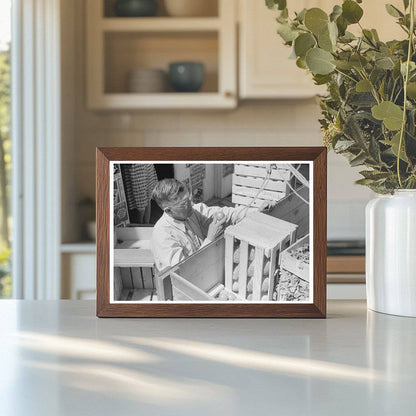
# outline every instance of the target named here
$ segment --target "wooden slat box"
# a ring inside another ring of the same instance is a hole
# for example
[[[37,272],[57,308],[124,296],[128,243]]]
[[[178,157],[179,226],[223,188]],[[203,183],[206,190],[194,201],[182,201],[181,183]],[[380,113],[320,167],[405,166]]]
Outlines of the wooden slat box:
[[[225,250],[225,287],[237,294],[242,299],[257,301],[264,300],[272,301],[275,282],[276,263],[280,253],[295,241],[297,225],[270,216],[262,213],[253,213],[246,217],[238,224],[228,227],[225,232],[226,245]]]
[[[140,226],[138,227],[120,227],[116,228],[114,239],[115,240],[114,257],[114,300],[153,300],[156,291],[154,281],[154,256],[150,249],[150,241],[153,230],[152,226]]]
[[[309,264],[301,261],[297,259],[292,255],[293,251],[301,247],[306,244],[310,245],[309,244],[309,234],[304,237],[300,239],[293,244],[281,253],[279,263],[280,267],[294,274],[302,279],[306,281],[310,281]]]
[[[238,205],[249,205],[251,202],[253,207],[259,207],[265,201],[278,201],[286,196],[288,192],[288,187],[286,181],[293,182],[293,175],[286,165],[278,165],[271,170],[268,176],[268,165],[250,164],[236,164],[233,176],[232,198],[232,202]],[[264,188],[258,195],[258,192],[263,186]],[[267,182],[265,183],[266,176],[268,178]],[[254,202],[253,197],[257,197]]]
[[[224,254],[225,246],[224,237],[204,247],[175,266],[156,277],[157,295],[159,300],[190,301],[211,301],[226,300],[231,297],[229,300],[241,300],[230,291],[224,288]],[[227,293],[227,299],[220,297]]]
[[[309,263],[296,258],[294,255],[294,251],[307,244],[309,250],[309,235],[307,235],[297,241],[281,253],[279,260],[279,279],[277,287],[277,301],[305,301],[309,300],[310,294],[310,287],[309,283],[310,277],[309,273],[310,269]]]
[[[266,178],[267,174],[267,165],[265,164],[255,165],[257,164],[236,164],[233,172],[237,175],[253,177],[260,178]],[[284,165],[277,165],[277,168],[272,169],[271,172],[270,179],[275,180],[291,180],[292,174],[289,169],[289,168]]]

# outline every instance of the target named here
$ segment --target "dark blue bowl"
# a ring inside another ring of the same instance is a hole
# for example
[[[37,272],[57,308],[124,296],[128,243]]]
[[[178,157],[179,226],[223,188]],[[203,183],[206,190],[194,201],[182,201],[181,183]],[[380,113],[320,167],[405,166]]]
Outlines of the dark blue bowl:
[[[157,15],[158,4],[158,0],[117,0],[115,4],[115,15],[122,17],[149,17]]]
[[[169,65],[169,80],[171,85],[176,92],[196,92],[200,90],[202,86],[205,79],[205,71],[204,64],[199,62],[174,62]]]

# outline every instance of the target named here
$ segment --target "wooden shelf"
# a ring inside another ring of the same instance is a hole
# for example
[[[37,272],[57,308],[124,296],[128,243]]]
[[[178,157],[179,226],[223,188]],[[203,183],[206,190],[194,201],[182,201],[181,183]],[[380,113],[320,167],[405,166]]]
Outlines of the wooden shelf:
[[[117,94],[103,94],[90,101],[90,105],[94,108],[104,109],[110,110],[115,108],[120,109],[216,109],[220,108],[227,109],[235,108],[235,103],[233,97],[229,97],[214,93],[169,93],[147,94],[123,93]]]
[[[126,31],[135,32],[162,32],[175,31],[184,32],[195,31],[199,32],[204,31],[218,31],[221,26],[221,20],[216,17],[194,18],[178,18],[166,17],[144,18],[104,18],[98,21],[98,28],[104,31],[113,31],[122,32]]]

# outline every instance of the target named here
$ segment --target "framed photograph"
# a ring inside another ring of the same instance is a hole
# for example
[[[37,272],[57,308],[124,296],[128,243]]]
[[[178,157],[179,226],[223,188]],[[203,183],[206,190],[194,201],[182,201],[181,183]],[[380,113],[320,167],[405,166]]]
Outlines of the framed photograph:
[[[283,317],[324,318],[326,313],[326,206],[327,149],[323,147],[158,148],[97,148],[97,317]]]

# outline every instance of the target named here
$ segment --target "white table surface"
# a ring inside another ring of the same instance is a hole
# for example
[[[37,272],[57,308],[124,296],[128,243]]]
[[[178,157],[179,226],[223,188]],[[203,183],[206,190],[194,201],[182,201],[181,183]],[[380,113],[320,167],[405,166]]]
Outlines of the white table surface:
[[[32,416],[99,415],[127,416],[132,415],[284,415],[378,415],[416,415],[416,319],[384,315],[368,311],[363,301],[330,301],[328,320],[204,319],[96,319],[95,303],[90,301],[58,301],[54,302],[0,301],[0,416],[28,415]]]

